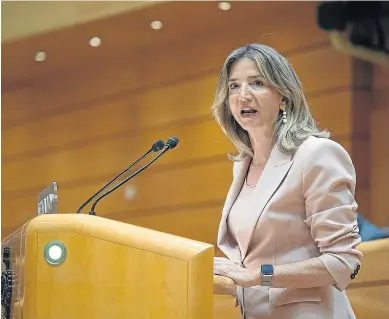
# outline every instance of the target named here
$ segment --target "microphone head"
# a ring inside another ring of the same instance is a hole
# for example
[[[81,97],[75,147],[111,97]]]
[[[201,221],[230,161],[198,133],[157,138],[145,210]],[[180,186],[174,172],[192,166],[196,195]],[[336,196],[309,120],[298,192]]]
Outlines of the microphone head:
[[[176,147],[179,142],[178,138],[176,137],[172,137],[168,139],[166,143],[167,148],[172,149]]]
[[[152,148],[151,146],[152,151],[157,152],[161,150],[162,150],[165,145],[164,141],[160,140],[156,141],[152,146]]]

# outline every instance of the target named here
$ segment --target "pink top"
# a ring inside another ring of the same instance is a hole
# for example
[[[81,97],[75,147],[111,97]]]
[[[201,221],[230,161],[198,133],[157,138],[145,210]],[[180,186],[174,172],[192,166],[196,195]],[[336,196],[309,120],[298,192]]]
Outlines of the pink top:
[[[228,216],[227,225],[229,230],[236,241],[241,251],[242,251],[241,247],[249,244],[244,242],[244,238],[247,238],[247,236],[241,235],[247,233],[250,229],[251,225],[245,222],[246,217],[250,214],[256,214],[255,205],[254,194],[256,185],[249,186],[245,180],[244,184],[235,202],[232,207],[230,212]]]

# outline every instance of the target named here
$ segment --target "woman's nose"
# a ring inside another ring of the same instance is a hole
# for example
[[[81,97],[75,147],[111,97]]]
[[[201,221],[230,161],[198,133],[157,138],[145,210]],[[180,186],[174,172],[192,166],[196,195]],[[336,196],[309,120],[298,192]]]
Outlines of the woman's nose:
[[[239,91],[239,100],[243,102],[244,101],[251,101],[252,99],[252,97],[249,91],[249,89],[247,85],[242,85]]]

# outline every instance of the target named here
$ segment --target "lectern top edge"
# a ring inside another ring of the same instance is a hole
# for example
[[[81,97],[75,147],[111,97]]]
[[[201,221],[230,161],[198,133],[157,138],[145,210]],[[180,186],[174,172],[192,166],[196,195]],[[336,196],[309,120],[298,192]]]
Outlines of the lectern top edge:
[[[43,214],[34,218],[27,223],[24,228],[25,233],[32,232],[42,233],[53,232],[62,233],[60,232],[74,233],[109,241],[119,244],[167,256],[184,260],[190,260],[197,255],[202,252],[210,249],[214,249],[213,245],[158,231],[117,221],[102,217],[85,214]]]

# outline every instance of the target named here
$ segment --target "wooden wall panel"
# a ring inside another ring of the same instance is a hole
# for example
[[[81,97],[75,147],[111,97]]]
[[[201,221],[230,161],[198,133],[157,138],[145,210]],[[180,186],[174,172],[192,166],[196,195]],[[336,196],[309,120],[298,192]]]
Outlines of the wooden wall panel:
[[[171,164],[159,165],[152,167],[141,176],[131,181],[113,194],[100,202],[96,210],[99,215],[106,216],[119,220],[146,215],[153,215],[164,214],[178,210],[184,211],[199,205],[205,207],[217,205],[221,207],[223,203],[231,182],[232,170],[232,164],[224,155],[212,157],[205,159],[198,159],[175,165]],[[98,176],[100,177],[59,184],[59,208],[62,213],[74,213],[86,199],[104,185],[111,177]],[[17,215],[7,214],[2,215],[2,221],[7,227],[14,229],[35,215],[35,211],[30,208],[35,207],[37,192],[33,191],[22,193],[16,191],[11,193],[3,193],[2,211],[17,211]],[[137,195],[131,200],[126,200],[124,190],[127,186],[134,187]],[[336,140],[349,151],[349,139],[341,140]],[[88,212],[87,207],[84,212]]]
[[[352,65],[349,57],[348,56],[335,51],[331,46],[324,46],[319,49],[313,49],[289,58],[291,63],[298,75],[308,96],[308,97],[317,94],[323,94],[323,92],[334,91],[338,91],[348,87],[352,80]]]
[[[133,200],[125,200],[126,188],[121,189],[97,206],[97,214],[191,237],[196,235],[188,226],[208,223],[208,213],[213,219],[203,238],[210,243],[215,230],[215,218],[219,213],[231,181],[232,163],[226,159],[226,153],[234,150],[211,117],[210,108],[220,68],[229,51],[243,44],[260,40],[275,47],[289,57],[305,87],[314,115],[322,127],[327,127],[332,131],[334,138],[351,151],[351,135],[352,130],[349,88],[352,82],[352,65],[348,56],[331,49],[326,35],[315,26],[315,3],[306,3],[297,9],[293,4],[285,3],[285,10],[274,10],[278,18],[258,11],[258,19],[248,19],[247,23],[231,28],[231,23],[247,19],[241,16],[205,34],[198,34],[194,42],[184,41],[166,45],[159,44],[151,50],[124,58],[121,52],[119,58],[96,65],[86,63],[86,67],[45,78],[40,76],[30,84],[3,94],[2,200],[3,224],[7,233],[35,215],[37,193],[53,180],[59,183],[59,207],[61,212],[74,212],[81,203],[150,147],[153,141],[175,135],[180,138],[180,145],[126,186],[136,186],[137,193]],[[188,221],[181,228],[172,222],[180,217]]]
[[[389,106],[389,84],[387,87],[376,89],[374,91],[374,107],[377,108],[388,108]]]
[[[101,201],[97,207],[97,212],[105,216],[122,212],[127,212],[127,216],[143,211],[168,212],[171,206],[193,205],[204,202],[224,199],[231,181],[232,167],[230,162],[225,156],[197,163],[196,161],[187,165],[172,169],[164,170],[157,165],[137,178],[127,184],[136,187],[136,197],[130,201],[125,200],[122,189]],[[67,186],[59,184],[59,207],[61,212],[68,213],[74,213],[81,204],[92,194],[104,185],[105,180],[101,179],[97,181],[87,181]],[[3,195],[2,207],[3,211],[18,211],[17,216],[10,214],[3,214],[2,219],[5,225],[15,226],[33,216],[35,213],[31,206],[35,207],[37,193],[27,194],[30,196],[24,196],[15,192],[12,196]],[[20,200],[22,197],[29,200]]]
[[[14,87],[23,79],[27,84],[46,77],[52,78],[52,74],[62,75],[77,72],[83,73],[86,69],[90,69],[110,63],[114,60],[130,60],[149,51],[157,51],[164,47],[170,47],[196,39],[213,38],[213,46],[202,48],[202,52],[209,53],[217,48],[215,41],[220,46],[224,45],[221,40],[227,37],[243,43],[250,41],[265,41],[272,44],[279,43],[280,48],[301,47],[301,45],[324,40],[328,42],[328,36],[317,28],[306,28],[302,21],[312,26],[316,24],[316,3],[305,3],[300,10],[296,10],[293,3],[239,1],[233,4],[233,9],[227,12],[219,10],[215,2],[205,2],[171,1],[145,9],[87,23],[79,25],[75,28],[68,28],[46,34],[42,34],[19,41],[8,43],[2,53],[7,62],[3,67],[3,74],[7,81],[3,83],[7,87]],[[46,49],[50,56],[50,62],[43,65],[35,63],[31,57],[42,48]],[[97,50],[86,45],[89,38],[94,34],[100,36],[104,42]],[[156,32],[148,27],[151,20],[157,18],[164,22],[164,30]],[[245,27],[245,32],[241,32],[241,26]]]
[[[45,148],[62,146],[67,147],[72,147],[71,143],[76,143],[83,140],[93,140],[98,144],[97,138],[112,138],[116,135],[168,124],[175,125],[176,121],[208,117],[210,119],[210,109],[217,79],[217,75],[211,75],[182,82],[138,94],[134,93],[117,99],[105,100],[100,100],[90,107],[71,110],[64,113],[49,115],[45,116],[38,121],[30,121],[23,125],[18,125],[3,132],[3,143],[4,147],[3,160],[7,161],[9,155],[22,154],[27,151],[35,151]],[[31,143],[26,144],[26,138],[31,139]],[[188,99],[188,92],[194,92],[197,94],[191,94]],[[15,158],[11,156],[12,161]]]
[[[69,113],[67,117],[59,117],[66,121],[59,120],[45,135],[45,130],[50,127],[51,118],[39,122],[41,129],[35,130],[31,129],[27,135],[29,128],[19,126],[19,134],[15,134],[16,128],[12,128],[13,134],[4,131],[4,145],[6,149],[12,149],[11,145],[21,145],[23,136],[27,136],[39,143],[30,143],[36,146],[34,156],[28,157],[20,151],[18,158],[12,157],[8,160],[5,155],[4,160],[4,178],[9,181],[4,189],[5,192],[20,189],[19,181],[12,178],[18,174],[25,176],[23,188],[31,188],[38,185],[43,186],[38,180],[49,180],[57,175],[57,180],[62,182],[72,178],[87,178],[94,170],[88,170],[91,166],[91,159],[88,154],[93,156],[94,162],[101,165],[100,173],[104,174],[112,171],[116,167],[125,167],[125,159],[142,153],[142,148],[138,149],[139,145],[147,145],[161,136],[162,139],[175,134],[183,138],[183,143],[188,143],[187,138],[194,131],[199,132],[195,139],[200,147],[208,148],[206,142],[199,142],[201,137],[207,138],[215,136],[217,140],[225,141],[220,135],[221,133],[217,126],[210,123],[204,126],[203,121],[195,121],[191,126],[177,128],[177,124],[168,127],[152,126],[154,122],[160,123],[159,114],[165,114],[166,121],[171,115],[171,120],[183,118],[191,114],[192,119],[197,115],[208,114],[209,116],[213,93],[209,90],[203,90],[203,101],[195,99],[188,103],[188,106],[181,107],[179,101],[174,106],[163,108],[167,103],[148,105],[147,100],[142,103],[140,98],[134,111],[131,109],[117,113],[113,111],[113,120],[107,121],[101,119],[110,118],[111,104],[105,105],[105,114],[90,112],[90,120],[85,123],[90,132],[95,132],[96,136],[85,141],[81,136],[77,139],[77,144],[67,145],[61,149],[59,140],[69,143],[67,132],[74,131],[68,126],[73,119],[78,119],[78,113]],[[347,77],[337,77],[336,81],[330,77],[322,77],[321,86],[310,85],[312,92],[318,91],[325,87],[343,87],[347,81]],[[302,63],[311,54],[321,61],[326,61],[325,57],[328,52],[327,48],[318,52],[303,54],[296,57],[294,61],[299,61],[301,73],[311,68],[309,64],[305,70]],[[176,96],[178,91],[187,93],[191,91],[190,87],[180,87],[167,91],[165,97]],[[119,117],[129,118],[130,127],[133,122],[135,127],[128,129],[127,126],[118,127],[116,123],[120,121]],[[329,111],[335,111],[330,107],[326,107],[318,117],[320,121],[326,120],[325,115],[333,117]],[[325,68],[328,72],[329,64],[322,62],[323,69],[317,67],[315,71],[323,75]],[[113,134],[103,139],[98,138],[101,131]],[[136,123],[145,123],[142,125],[152,127],[145,130],[137,127]],[[339,68],[338,63],[329,63],[333,67],[332,72],[336,72]],[[191,149],[194,153],[201,154],[199,148],[193,149],[192,144]],[[330,105],[340,107],[339,103],[329,101]],[[192,153],[182,150],[182,153],[192,157]],[[221,144],[219,150],[225,151],[225,144]],[[45,148],[56,145],[55,149],[50,151]],[[70,134],[70,139],[76,138],[75,134]],[[343,130],[347,129],[347,121],[343,126]],[[216,150],[213,146],[209,146],[212,151]],[[214,76],[208,84],[215,81]],[[199,113],[191,111],[196,109],[196,105]],[[58,171],[59,163],[63,169]],[[102,130],[97,126],[101,122]],[[327,60],[334,61],[330,56]],[[347,115],[347,109],[342,113]],[[337,117],[340,121],[345,118]],[[200,125],[196,129],[193,125]],[[126,146],[129,153],[125,152]],[[19,137],[15,141],[14,136]],[[183,126],[188,123],[182,122]],[[187,100],[182,96],[183,101]],[[168,110],[170,115],[166,115]],[[118,157],[119,152],[122,156]]]
[[[346,292],[351,303],[355,314],[357,318],[383,318],[387,317],[388,313],[388,307],[389,297],[388,293],[389,289],[388,285],[382,285],[374,287],[364,287],[357,289],[350,289]]]
[[[377,66],[374,69],[373,83],[374,93],[374,108],[385,108],[389,107],[389,69]]]
[[[373,78],[373,86],[375,90],[379,90],[381,89],[388,88],[389,86],[389,72],[388,68],[382,67],[378,65],[374,67]]]
[[[5,129],[33,120],[41,120],[42,116],[54,116],[62,109],[61,113],[98,104],[125,97],[132,98],[138,94],[155,89],[162,89],[167,86],[196,78],[217,74],[228,52],[228,48],[207,56],[207,60],[201,57],[202,53],[198,46],[189,46],[185,44],[173,53],[170,51],[160,52],[158,57],[141,56],[138,61],[125,61],[119,65],[114,64],[109,70],[103,69],[96,69],[81,74],[73,78],[65,78],[59,81],[53,81],[36,86],[27,87],[19,91],[14,91],[3,96],[3,104],[10,106],[3,110],[3,125]],[[328,44],[295,53],[290,59],[303,83],[308,94],[318,90],[332,90],[338,88],[338,85],[347,86],[350,82],[350,64],[346,55],[336,52]],[[20,105],[25,105],[34,101],[34,108],[21,108]],[[132,77],[131,81],[124,77]],[[337,76],[333,76],[335,69]],[[99,92],[97,97],[95,92]],[[237,44],[230,49],[235,48]],[[192,59],[189,55],[193,55]]]
[[[131,218],[125,219],[126,222],[139,226],[149,228],[153,228],[159,231],[170,233],[196,240],[204,241],[213,244],[216,242],[217,232],[222,209],[222,203],[213,205],[209,202],[207,206],[193,209],[175,211],[163,214],[144,215]]]
[[[120,171],[126,168],[129,164],[148,150],[156,139],[161,138],[165,140],[169,137],[177,135],[181,141],[176,149],[172,150],[159,160],[159,163],[167,163],[171,165],[190,160],[194,161],[203,158],[224,154],[230,142],[222,134],[220,129],[214,121],[206,121],[184,122],[179,126],[165,126],[139,132],[133,132],[102,141],[98,140],[90,144],[82,144],[78,147],[67,148],[41,156],[29,157],[23,160],[13,161],[4,164],[3,176],[5,180],[9,181],[4,189],[4,194],[11,192],[18,192],[22,189],[32,189],[36,192],[37,188],[42,187],[42,181],[49,181],[54,178],[60,183],[68,183],[75,179],[80,180],[87,179],[97,176],[117,175]],[[24,176],[25,180],[22,185],[13,177],[19,175]]]
[[[78,69],[75,73],[65,74],[47,79],[45,85],[35,83],[20,90],[11,92],[3,96],[3,104],[11,105],[3,112],[5,128],[32,118],[39,118],[42,113],[54,114],[56,110],[65,108],[68,110],[96,102],[103,97],[114,96],[136,92],[147,91],[153,88],[165,86],[172,82],[177,82],[206,73],[213,74],[218,73],[225,57],[231,50],[241,45],[262,40],[263,35],[263,42],[275,46],[279,50],[290,55],[307,52],[316,46],[328,45],[328,39],[325,33],[316,28],[306,29],[301,23],[295,23],[297,19],[314,20],[314,5],[308,3],[305,10],[298,10],[292,15],[286,10],[277,11],[279,19],[274,19],[271,14],[254,20],[247,20],[247,17],[238,17],[244,20],[245,32],[241,31],[240,27],[231,28],[229,24],[227,33],[222,26],[220,31],[215,30],[199,35],[201,42],[190,45],[185,41],[175,43],[174,48],[170,45],[157,47],[143,52],[135,57],[122,58],[98,66],[94,65]],[[36,104],[33,109],[11,107],[15,105],[22,105],[33,99]],[[343,54],[330,52],[341,59]],[[226,20],[226,23],[237,23],[240,21]],[[313,61],[308,55],[307,61]],[[343,68],[343,64],[339,62],[339,67]],[[98,99],[95,92],[99,92]]]
[[[371,184],[372,194],[371,209],[372,211],[371,220],[375,223],[381,226],[389,227],[389,212],[388,189],[387,184],[389,180],[389,167],[388,169],[389,157],[388,127],[389,119],[389,70],[375,65],[374,72],[373,90],[374,98],[374,106],[371,119]]]
[[[37,150],[97,137],[113,135],[119,132],[135,130],[139,128],[152,126],[158,124],[165,124],[169,121],[192,118],[199,116],[210,116],[210,109],[217,80],[217,76],[213,74],[157,89],[144,92],[140,94],[133,93],[119,99],[113,98],[109,100],[103,99],[92,106],[69,111],[65,113],[43,115],[39,120],[23,123],[3,131],[4,162],[8,160],[7,155],[22,154],[27,151]],[[304,54],[300,54],[293,58],[293,63],[299,71],[300,77],[308,82],[307,89],[314,95],[326,88],[333,89],[346,86],[350,80],[347,60],[338,59],[344,55],[330,54],[330,47],[325,48]],[[321,74],[320,82],[308,80],[316,74]],[[340,70],[345,75],[334,78],[331,74]],[[322,63],[313,68],[314,61],[322,60]],[[189,92],[193,92],[190,99],[188,99]],[[70,95],[66,91],[61,94]],[[74,99],[81,98],[73,95]],[[334,99],[330,104],[335,105]],[[101,119],[110,119],[105,122]],[[326,107],[323,111],[328,112]]]
[[[308,101],[311,111],[318,125],[322,129],[327,128],[335,138],[349,136],[352,131],[352,120],[350,116],[351,112],[352,112],[351,103],[352,96],[350,91],[346,89],[337,92],[320,94],[320,95],[314,98],[309,98]]]

